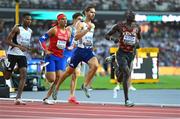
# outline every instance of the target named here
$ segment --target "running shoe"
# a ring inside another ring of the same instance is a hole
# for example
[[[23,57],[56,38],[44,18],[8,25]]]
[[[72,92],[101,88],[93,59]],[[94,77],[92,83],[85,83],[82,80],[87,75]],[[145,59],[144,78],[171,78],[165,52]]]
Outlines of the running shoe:
[[[119,89],[120,91],[120,86],[118,84],[113,90],[113,98],[117,98],[118,94]]]
[[[44,99],[43,100],[43,104],[52,105],[54,105],[54,102],[49,100],[46,98]]]
[[[79,102],[77,101],[75,96],[71,97],[68,99],[68,101],[69,103],[74,104],[79,104]]]
[[[112,58],[113,57],[109,56],[105,58],[105,62],[107,63],[110,63],[112,60]]]
[[[81,88],[82,90],[85,94],[87,98],[90,98],[90,96],[88,88],[83,85],[85,84],[82,84]]]
[[[57,94],[56,87],[53,83],[52,92],[52,96],[53,100],[57,100]]]
[[[116,55],[113,55],[106,57],[105,60],[106,63],[110,63],[114,60],[115,56]]]
[[[136,91],[136,88],[131,85],[129,88],[129,90],[134,91]]]
[[[134,105],[134,103],[129,100],[126,100],[125,102],[125,106],[129,107],[133,107]]]
[[[16,99],[15,101],[15,105],[26,105],[26,103],[20,99]]]
[[[89,89],[88,87],[88,91],[91,91],[89,92],[93,91],[93,89],[91,86]]]

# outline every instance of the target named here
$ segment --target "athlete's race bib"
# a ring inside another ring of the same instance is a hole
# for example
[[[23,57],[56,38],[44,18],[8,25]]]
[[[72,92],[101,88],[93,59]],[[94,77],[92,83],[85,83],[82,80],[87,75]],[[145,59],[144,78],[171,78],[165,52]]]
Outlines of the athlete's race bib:
[[[83,45],[86,46],[92,46],[93,44],[91,40],[87,40],[83,42]]]
[[[66,47],[66,41],[62,41],[58,40],[57,43],[57,45],[56,45],[58,49],[65,49]]]
[[[136,37],[131,35],[124,35],[124,38],[123,39],[125,44],[130,45],[134,45],[136,42]]]

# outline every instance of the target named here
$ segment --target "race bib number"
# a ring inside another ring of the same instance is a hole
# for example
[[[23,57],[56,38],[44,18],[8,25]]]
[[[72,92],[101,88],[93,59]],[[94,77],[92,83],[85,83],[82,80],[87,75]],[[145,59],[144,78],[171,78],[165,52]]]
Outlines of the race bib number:
[[[134,45],[136,42],[136,37],[134,36],[129,35],[125,35],[123,39],[125,44],[130,45]]]
[[[89,40],[87,40],[83,42],[83,45],[86,46],[92,46],[94,44]]]
[[[66,47],[66,41],[62,41],[58,40],[57,43],[57,45],[56,45],[58,49],[65,49]]]

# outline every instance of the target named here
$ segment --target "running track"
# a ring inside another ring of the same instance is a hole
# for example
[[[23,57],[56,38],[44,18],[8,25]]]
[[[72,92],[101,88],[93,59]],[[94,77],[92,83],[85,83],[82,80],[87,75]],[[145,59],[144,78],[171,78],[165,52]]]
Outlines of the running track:
[[[178,107],[170,107],[150,106],[142,106],[126,107],[122,105],[106,104],[105,105],[101,104],[82,104],[76,105],[65,103],[57,103],[54,105],[45,105],[41,103],[43,102],[27,102],[27,105],[14,105],[14,101],[12,100],[9,101],[5,100],[0,100],[0,117],[1,119],[10,118],[36,118],[40,119],[55,118],[107,118],[105,119],[115,118],[119,119],[122,118],[149,119],[180,119],[180,108]]]

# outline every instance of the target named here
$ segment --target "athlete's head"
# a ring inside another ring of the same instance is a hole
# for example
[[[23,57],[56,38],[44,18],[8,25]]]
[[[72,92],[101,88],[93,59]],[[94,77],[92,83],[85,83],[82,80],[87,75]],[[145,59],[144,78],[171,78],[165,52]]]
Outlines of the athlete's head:
[[[88,6],[83,10],[83,14],[88,18],[91,20],[93,20],[95,16],[96,12],[95,10],[95,6],[94,5],[90,5]]]
[[[57,22],[59,26],[65,27],[67,24],[67,19],[65,15],[64,14],[60,14],[58,15],[57,16]]]
[[[127,10],[125,13],[126,20],[131,22],[135,21],[135,13],[131,10]]]
[[[24,26],[29,27],[31,25],[32,19],[30,14],[28,13],[24,13],[22,17],[22,21]]]
[[[75,22],[76,24],[76,22],[84,20],[83,19],[83,14],[78,12],[74,14],[73,13],[72,19],[73,17],[73,22]]]

